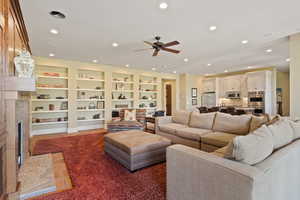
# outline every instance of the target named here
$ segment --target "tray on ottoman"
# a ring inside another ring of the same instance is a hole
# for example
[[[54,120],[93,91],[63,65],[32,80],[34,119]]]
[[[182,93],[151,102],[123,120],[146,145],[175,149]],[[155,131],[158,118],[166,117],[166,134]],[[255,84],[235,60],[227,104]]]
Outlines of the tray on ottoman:
[[[166,148],[172,144],[170,140],[161,136],[152,134],[137,130],[130,131],[126,131],[108,134],[104,136],[104,151],[131,171],[133,171],[158,163],[165,161],[166,157]]]

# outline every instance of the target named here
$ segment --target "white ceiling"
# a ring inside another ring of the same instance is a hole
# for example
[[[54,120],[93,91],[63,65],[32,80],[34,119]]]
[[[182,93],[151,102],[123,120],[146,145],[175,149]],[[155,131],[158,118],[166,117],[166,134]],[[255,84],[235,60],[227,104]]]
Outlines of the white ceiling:
[[[30,39],[30,45],[35,56],[47,56],[51,53],[55,53],[56,58],[75,60],[86,62],[91,62],[96,58],[100,63],[124,66],[129,63],[131,67],[150,70],[155,66],[158,71],[171,72],[176,71],[180,73],[184,72],[201,74],[212,73],[221,73],[225,70],[234,71],[244,69],[248,66],[260,67],[275,66],[284,71],[288,71],[288,64],[285,60],[289,57],[288,46],[288,35],[300,32],[300,0],[250,0],[246,1],[236,0],[221,1],[217,0],[204,1],[196,0],[165,0],[169,5],[168,9],[163,11],[159,9],[160,0],[90,0],[86,1],[62,0],[22,0],[21,4]],[[162,52],[156,57],[152,57],[152,51],[134,52],[134,50],[148,47],[141,41],[146,40],[151,41],[155,35],[160,35],[163,42],[178,40],[182,44],[174,47],[183,51],[179,55]],[[65,20],[53,18],[48,13],[54,9],[65,13],[67,17]],[[48,31],[53,28],[59,30],[59,35],[54,35]],[[213,32],[208,30],[211,25],[217,26],[217,30]],[[112,47],[113,41],[121,44],[116,48]],[[249,40],[248,45],[241,44],[241,40]],[[266,54],[265,50],[271,48],[274,52]],[[183,58],[188,58],[189,62],[184,62]],[[212,66],[206,66],[209,62]]]

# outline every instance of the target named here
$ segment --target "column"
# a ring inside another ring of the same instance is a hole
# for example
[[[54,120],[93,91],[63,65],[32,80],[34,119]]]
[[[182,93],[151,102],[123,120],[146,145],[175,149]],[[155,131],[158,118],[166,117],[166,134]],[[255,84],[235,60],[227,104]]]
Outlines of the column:
[[[300,98],[300,33],[290,36],[289,46],[290,54],[290,60],[291,58],[290,65],[290,114],[292,118],[300,118],[300,102],[299,104]]]

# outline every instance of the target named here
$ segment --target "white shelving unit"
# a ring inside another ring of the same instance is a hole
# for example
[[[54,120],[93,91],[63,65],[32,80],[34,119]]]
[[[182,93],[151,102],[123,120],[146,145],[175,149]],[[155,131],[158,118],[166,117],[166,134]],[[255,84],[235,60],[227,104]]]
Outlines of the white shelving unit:
[[[37,65],[36,68],[37,86],[37,90],[36,94],[32,96],[31,101],[31,125],[32,123],[31,132],[33,134],[41,134],[61,132],[66,132],[68,127],[68,75],[68,68],[66,67],[55,66],[41,65]],[[56,99],[58,98],[64,98],[62,99]],[[50,121],[52,122],[45,122]]]
[[[158,80],[156,77],[148,76],[140,76],[139,83],[139,107],[147,110],[147,115],[151,115],[157,110],[158,96]]]

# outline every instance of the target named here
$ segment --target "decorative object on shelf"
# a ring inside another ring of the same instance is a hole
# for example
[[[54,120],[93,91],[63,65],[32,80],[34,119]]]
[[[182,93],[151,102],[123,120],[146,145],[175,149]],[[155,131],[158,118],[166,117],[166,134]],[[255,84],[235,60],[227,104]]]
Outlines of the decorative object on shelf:
[[[41,94],[37,96],[37,99],[50,99],[50,95],[48,94]]]
[[[119,99],[127,99],[125,95],[121,94],[120,94],[118,98]]]
[[[126,104],[117,104],[116,103],[115,108],[128,108],[130,106]]]
[[[80,106],[76,108],[78,109],[76,110],[86,110],[86,106]]]
[[[155,103],[151,103],[150,102],[149,107],[156,107],[156,104]]]
[[[129,77],[124,77],[124,82],[127,82],[129,79]]]
[[[102,87],[98,86],[94,89],[98,90],[102,90]]]
[[[89,105],[88,109],[96,109],[96,106],[94,102],[91,102]]]
[[[197,98],[197,88],[192,88],[191,91],[192,98]]]
[[[146,96],[144,96],[141,98],[147,100],[149,98]]]
[[[38,106],[37,108],[36,106],[34,110],[37,111],[41,111],[45,108],[42,106]]]
[[[55,109],[55,105],[53,104],[49,104],[49,111],[54,111]]]
[[[68,108],[68,102],[62,102],[60,108],[60,110],[67,110]]]
[[[198,99],[192,99],[192,103],[193,107],[194,105],[198,105],[197,100]]]
[[[100,114],[95,114],[94,116],[93,114],[93,119],[100,119]]]
[[[97,101],[97,109],[104,109],[104,102],[102,101]]]
[[[22,50],[20,54],[14,58],[14,62],[15,66],[18,76],[19,77],[27,78],[31,78],[33,76],[33,72],[35,67],[35,62],[31,57],[30,53],[28,51],[24,50]]]
[[[62,97],[58,96],[60,97],[56,97],[56,99],[64,99],[66,98]]]
[[[94,96],[89,97],[89,99],[100,99],[100,96],[96,95]]]
[[[44,72],[43,74],[44,76],[55,77],[60,77],[60,74],[59,73],[51,72]]]
[[[85,120],[87,118],[85,117],[78,117],[77,120]]]
[[[143,103],[138,105],[140,106],[138,107],[143,108],[147,106]]]
[[[86,99],[86,93],[84,92],[80,92],[79,90],[78,95],[78,99]]]

